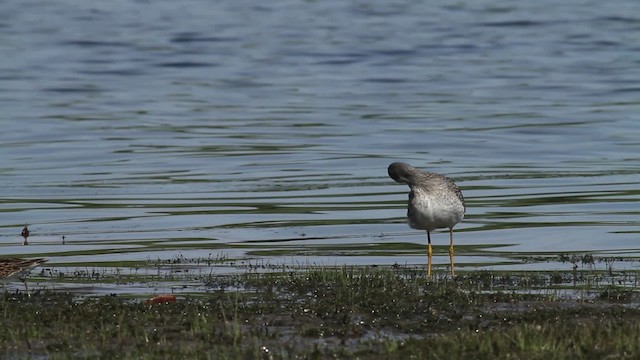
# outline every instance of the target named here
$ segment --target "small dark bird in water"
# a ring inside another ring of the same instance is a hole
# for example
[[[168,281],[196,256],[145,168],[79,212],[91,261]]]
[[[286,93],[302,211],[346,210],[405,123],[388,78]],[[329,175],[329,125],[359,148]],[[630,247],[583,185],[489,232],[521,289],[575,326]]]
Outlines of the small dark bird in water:
[[[28,238],[30,233],[26,224],[22,230],[21,234],[24,239],[24,241],[23,245],[28,245]]]
[[[421,171],[405,163],[395,162],[388,167],[388,175],[398,183],[407,184],[410,188],[407,218],[409,226],[414,229],[426,230],[428,243],[427,253],[428,257],[428,276],[431,276],[432,258],[432,249],[430,233],[433,229],[448,228],[450,235],[450,243],[449,252],[451,267],[451,274],[454,275],[453,227],[463,219],[466,207],[462,193],[455,183],[449,178],[440,174]]]

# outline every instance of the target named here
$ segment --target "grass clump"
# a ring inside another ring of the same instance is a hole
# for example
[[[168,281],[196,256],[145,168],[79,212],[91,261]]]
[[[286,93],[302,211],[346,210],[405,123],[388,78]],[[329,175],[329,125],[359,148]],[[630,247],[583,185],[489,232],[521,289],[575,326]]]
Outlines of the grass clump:
[[[428,279],[421,269],[397,266],[393,267],[374,267],[310,268],[294,271],[286,270],[225,276],[211,276],[204,280],[210,293],[179,297],[175,303],[150,305],[133,297],[109,296],[80,299],[68,293],[52,292],[36,292],[30,297],[20,293],[5,293],[0,300],[3,324],[0,328],[0,358],[135,358],[322,359],[329,358],[396,359],[419,358],[531,359],[600,358],[611,354],[616,358],[629,358],[640,352],[640,309],[633,305],[637,298],[635,289],[606,287],[593,289],[591,298],[584,299],[585,288],[581,286],[580,299],[559,295],[553,287],[557,282],[557,274],[507,274],[486,271],[463,273],[453,279],[444,273]]]

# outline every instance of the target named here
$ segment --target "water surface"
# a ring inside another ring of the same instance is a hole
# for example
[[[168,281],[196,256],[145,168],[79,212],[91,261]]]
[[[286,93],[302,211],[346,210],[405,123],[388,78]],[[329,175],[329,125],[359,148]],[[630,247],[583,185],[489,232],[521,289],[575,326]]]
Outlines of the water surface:
[[[640,42],[640,6],[631,0],[609,4],[585,0],[571,6],[548,1],[506,5],[492,0],[470,3],[283,1],[259,5],[232,1],[210,2],[195,0],[186,2],[115,1],[106,3],[10,1],[3,6],[0,75],[0,148],[0,247],[2,255],[47,256],[55,271],[114,267],[175,259],[218,259],[217,266],[199,263],[199,272],[234,272],[249,264],[398,265],[425,265],[425,233],[409,229],[404,220],[408,188],[394,183],[385,173],[389,162],[400,161],[454,177],[466,196],[468,212],[455,234],[458,270],[491,269],[522,270],[568,269],[572,263],[538,261],[571,252],[631,260],[613,263],[616,269],[637,269],[639,252],[640,95],[638,57]],[[437,269],[446,269],[448,236],[439,232],[433,236]],[[20,231],[26,223],[31,231],[28,246],[23,246]]]

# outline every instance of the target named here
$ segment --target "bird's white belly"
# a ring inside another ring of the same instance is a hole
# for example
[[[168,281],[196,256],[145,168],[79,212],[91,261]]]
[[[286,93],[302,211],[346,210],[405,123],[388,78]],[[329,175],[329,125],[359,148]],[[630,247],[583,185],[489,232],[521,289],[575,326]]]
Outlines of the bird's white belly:
[[[461,221],[464,215],[464,206],[453,203],[441,203],[425,197],[424,198],[416,199],[409,204],[408,218],[408,222],[411,228],[423,230],[431,230],[441,228],[449,228]]]

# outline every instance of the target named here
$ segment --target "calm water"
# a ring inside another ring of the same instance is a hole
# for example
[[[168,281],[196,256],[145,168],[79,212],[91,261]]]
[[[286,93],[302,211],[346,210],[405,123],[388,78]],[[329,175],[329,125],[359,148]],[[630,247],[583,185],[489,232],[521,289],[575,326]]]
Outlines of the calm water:
[[[271,2],[195,1],[116,1],[90,4],[83,1],[5,1],[0,17],[0,123],[0,251],[2,255],[46,256],[58,271],[115,266],[113,262],[205,258],[228,259],[226,266],[203,268],[205,272],[239,271],[245,264],[425,264],[425,233],[409,229],[404,220],[408,188],[394,183],[385,172],[392,161],[405,161],[423,169],[444,173],[456,179],[468,201],[468,212],[456,235],[458,269],[570,269],[572,264],[521,259],[573,252],[615,257],[640,257],[640,3],[630,0],[611,3],[584,0],[567,6],[550,0],[505,4],[495,0],[464,2],[275,1]],[[436,265],[447,265],[445,232],[434,235]],[[25,247],[19,234],[26,222],[33,233]],[[628,261],[613,267],[638,269],[640,262]]]

